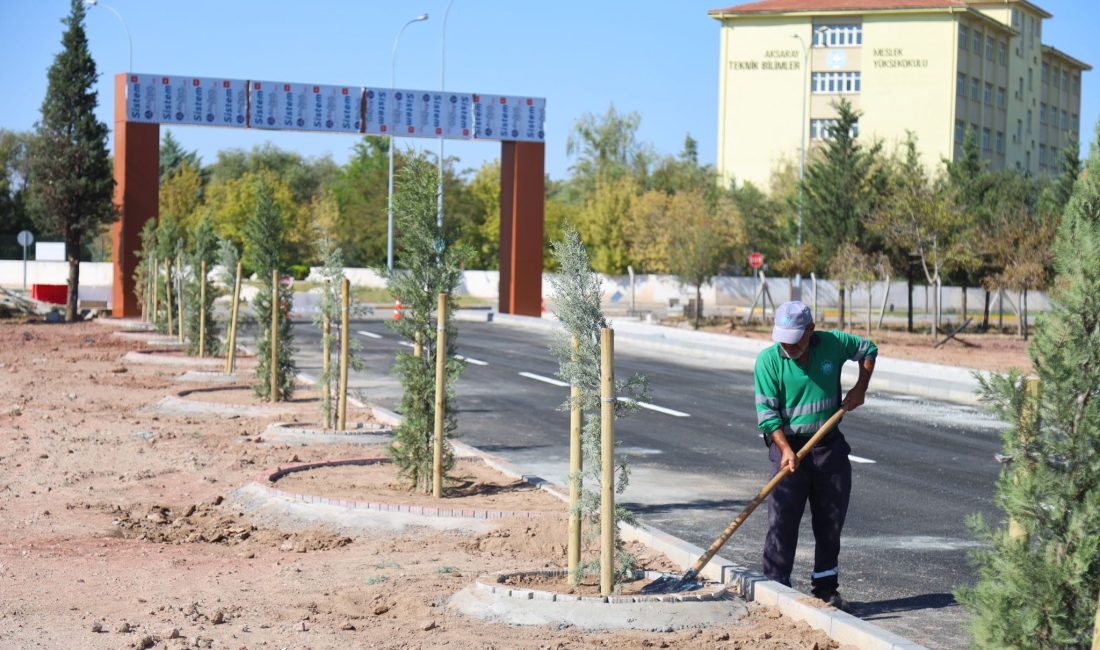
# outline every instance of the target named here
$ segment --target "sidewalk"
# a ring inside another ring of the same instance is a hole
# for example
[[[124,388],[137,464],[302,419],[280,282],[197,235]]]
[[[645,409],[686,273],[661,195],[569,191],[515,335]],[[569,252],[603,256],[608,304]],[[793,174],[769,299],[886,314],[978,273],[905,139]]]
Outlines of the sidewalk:
[[[616,341],[626,349],[635,346],[651,351],[707,360],[715,364],[742,370],[752,370],[757,354],[772,343],[737,336],[687,330],[623,319],[610,321],[616,332]],[[897,359],[879,356],[874,372],[873,387],[875,391],[882,391],[970,405],[979,404],[976,392],[979,385],[973,370],[967,368]],[[511,315],[473,309],[457,311],[455,317],[460,320],[492,321],[516,327],[546,331],[558,329],[558,322],[554,319]],[[842,375],[848,386],[855,383],[859,372],[854,364],[847,364]]]

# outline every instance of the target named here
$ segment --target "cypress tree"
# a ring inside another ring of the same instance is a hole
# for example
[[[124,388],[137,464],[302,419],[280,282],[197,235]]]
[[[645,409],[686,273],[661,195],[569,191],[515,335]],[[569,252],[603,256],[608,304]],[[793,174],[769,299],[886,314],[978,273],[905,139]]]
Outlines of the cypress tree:
[[[97,235],[99,227],[114,220],[115,212],[112,202],[114,183],[107,146],[107,126],[96,119],[94,112],[98,102],[97,93],[93,88],[98,76],[95,63],[90,54],[84,28],[85,8],[82,0],[71,0],[70,15],[61,22],[68,27],[62,37],[62,51],[57,54],[48,72],[48,89],[41,107],[41,119],[36,126],[36,136],[31,142],[29,161],[33,220],[40,229],[61,234],[65,243],[69,269],[66,320],[76,320],[79,280],[79,264],[83,244]]]
[[[975,645],[981,648],[1090,648],[1100,580],[1100,401],[1100,224],[1100,126],[1083,177],[1077,181],[1062,218],[1054,246],[1057,280],[1051,294],[1052,309],[1039,318],[1035,336],[1029,350],[1041,387],[1039,394],[1026,390],[1018,372],[982,381],[982,398],[1011,425],[1003,433],[1004,454],[1012,458],[997,483],[996,503],[1027,536],[1009,535],[1005,528],[992,529],[977,518],[973,524],[991,548],[975,554],[980,576],[975,587],[959,590],[959,599],[971,612]]]
[[[212,270],[217,258],[218,239],[208,212],[191,231],[189,239],[190,251],[186,258],[188,267],[185,283],[185,321],[187,334],[188,354],[197,355],[199,351],[200,325],[200,314],[205,313],[205,339],[203,347],[206,355],[220,355],[220,342],[214,317],[215,287],[207,281],[204,302],[200,282],[200,277],[203,261],[208,275]]]
[[[592,270],[587,252],[576,230],[569,226],[562,241],[552,243],[552,251],[561,268],[550,280],[555,296],[555,313],[562,325],[550,349],[559,362],[559,378],[580,388],[579,405],[583,409],[582,447],[583,466],[581,494],[578,504],[585,532],[586,546],[590,547],[600,539],[601,489],[601,330],[610,326],[601,308],[601,278]],[[615,401],[615,420],[639,410],[638,402],[649,400],[647,378],[643,375],[637,374],[627,379],[616,379],[616,395],[627,399]],[[615,581],[619,582],[636,568],[636,560],[628,551],[616,529],[615,540]],[[581,575],[600,575],[600,557],[597,553],[579,565],[577,576],[569,576],[574,584]],[[629,470],[625,460],[620,457],[615,474],[615,491],[621,495],[629,483]],[[632,514],[616,501],[614,515],[617,529],[619,522],[636,523]],[[572,344],[574,337],[579,343],[579,351],[574,355]],[[572,407],[570,397],[560,408],[567,411]]]
[[[399,349],[394,369],[403,387],[400,410],[405,419],[394,434],[397,444],[387,449],[401,476],[424,493],[432,490],[435,404],[435,382],[438,294],[447,293],[451,300],[444,323],[446,334],[445,410],[444,415],[444,477],[454,466],[453,449],[447,441],[457,427],[453,407],[454,389],[465,363],[455,357],[456,329],[453,322],[454,292],[460,282],[462,267],[472,251],[448,239],[436,226],[436,170],[431,164],[419,157],[410,157],[396,176],[401,190],[395,197],[395,226],[400,235],[395,242],[399,260],[408,268],[404,270],[383,270],[390,292],[404,307],[403,319],[388,322],[389,326],[406,341],[415,345],[418,340],[424,345],[421,358]]]
[[[256,272],[261,287],[253,302],[253,312],[259,324],[256,375],[257,383],[253,385],[253,393],[265,400],[271,398],[271,354],[272,336],[271,327],[273,271],[284,269],[286,264],[285,225],[279,204],[275,200],[271,188],[263,184],[258,188],[256,207],[245,227],[246,244],[244,263]],[[279,284],[277,297],[279,305],[275,335],[278,342],[278,357],[276,361],[279,373],[278,397],[280,401],[288,399],[292,393],[297,372],[292,349],[292,326],[289,315],[292,304],[292,293]]]

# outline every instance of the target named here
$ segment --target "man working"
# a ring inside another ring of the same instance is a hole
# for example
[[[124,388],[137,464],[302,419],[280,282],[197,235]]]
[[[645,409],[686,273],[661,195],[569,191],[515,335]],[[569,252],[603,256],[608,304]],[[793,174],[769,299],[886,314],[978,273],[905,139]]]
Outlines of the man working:
[[[807,305],[794,301],[782,304],[776,312],[772,339],[778,343],[763,350],[756,359],[754,374],[758,427],[764,435],[775,474],[787,467],[792,473],[777,485],[768,497],[768,527],[764,548],[763,567],[766,577],[789,586],[798,538],[799,524],[809,500],[816,548],[811,584],[813,595],[843,611],[849,605],[837,592],[840,537],[849,501],[851,485],[850,447],[837,427],[824,437],[800,464],[795,454],[840,406],[848,412],[863,404],[878,349],[870,340],[840,331],[816,332],[812,314]],[[841,367],[847,359],[860,363],[858,381],[841,401]]]

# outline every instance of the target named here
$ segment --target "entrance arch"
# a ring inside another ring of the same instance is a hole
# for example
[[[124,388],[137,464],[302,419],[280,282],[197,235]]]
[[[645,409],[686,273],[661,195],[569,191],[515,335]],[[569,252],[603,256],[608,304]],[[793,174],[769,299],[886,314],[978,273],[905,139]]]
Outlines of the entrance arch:
[[[500,313],[534,316],[541,315],[543,252],[542,248],[545,186],[545,143],[541,141],[501,140],[501,186],[499,308]],[[140,233],[146,221],[159,217],[159,163],[160,123],[154,122],[130,121],[127,107],[128,75],[121,72],[115,76],[114,134],[115,138],[114,174],[116,183],[114,200],[119,216],[112,226],[113,266],[113,317],[132,317],[141,315],[133,277],[137,265],[136,253],[140,248]]]

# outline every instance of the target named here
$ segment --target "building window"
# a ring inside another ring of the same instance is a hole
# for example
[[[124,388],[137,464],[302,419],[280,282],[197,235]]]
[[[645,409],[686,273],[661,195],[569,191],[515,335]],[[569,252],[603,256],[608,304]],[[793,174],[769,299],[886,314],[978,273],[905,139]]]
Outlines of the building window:
[[[1045,167],[1048,162],[1048,158],[1047,149],[1046,145],[1041,144],[1039,152],[1039,161],[1041,167]]]
[[[1040,115],[1039,120],[1041,125],[1047,124],[1047,103],[1040,103]]]
[[[1033,90],[1033,69],[1028,67],[1028,89],[1029,91]]]
[[[815,28],[813,35],[813,47],[859,47],[862,43],[862,24],[848,24],[846,25],[824,25]]]
[[[960,24],[958,30],[959,44],[959,48],[963,50],[967,50],[968,46],[969,33],[967,27],[964,25]]]
[[[979,101],[980,83],[977,77],[971,79],[971,90],[970,94],[972,101]]]
[[[1062,70],[1062,88],[1069,90],[1069,77],[1068,70]]]
[[[996,134],[996,153],[1000,154],[1004,154],[1005,150],[1004,136],[1004,132],[998,131]]]
[[[1055,68],[1053,71],[1053,84],[1055,88],[1061,88],[1060,75],[1059,69]]]
[[[1018,101],[1023,99],[1023,77],[1018,77],[1018,88],[1015,94],[1015,97]]]
[[[1011,23],[1014,28],[1020,29],[1022,24],[1022,16],[1020,10],[1016,8],[1012,8],[1012,14]]]
[[[1029,109],[1027,112],[1027,133],[1030,134],[1032,133],[1032,110]]]
[[[1044,62],[1041,67],[1041,83],[1045,84],[1049,84],[1050,68],[1050,63]]]
[[[985,51],[986,59],[990,61],[994,61],[994,39],[992,35],[986,35],[986,46]]]
[[[1017,122],[1017,126],[1016,133],[1014,139],[1014,143],[1020,143],[1022,140],[1022,120],[1018,118]]]
[[[965,130],[964,122],[961,120],[956,120],[955,126],[955,130],[954,135],[956,144],[962,144],[963,140],[964,140]]]
[[[984,86],[983,99],[984,103],[991,106],[993,103],[993,85],[987,82]]]
[[[1006,109],[1007,102],[1006,95],[1007,95],[1005,87],[998,87],[997,92],[997,104],[1000,109]]]
[[[981,145],[983,151],[991,151],[991,130],[988,128],[983,128],[981,136]]]
[[[1000,65],[1007,65],[1007,45],[1003,42],[998,42],[998,61]]]
[[[811,79],[811,86],[813,94],[844,94],[857,93],[861,91],[861,74],[858,70],[849,72],[813,72]]]
[[[1031,167],[1031,151],[1027,150],[1025,153],[1025,169],[1030,171]]]
[[[810,128],[810,136],[811,140],[828,140],[832,139],[832,131],[837,126],[837,119],[811,119]],[[851,137],[857,137],[859,133],[858,122],[854,123],[850,132]]]
[[[957,96],[961,97],[965,97],[966,91],[966,74],[961,72],[957,74]]]
[[[976,29],[972,29],[972,51],[977,55],[981,57],[983,36],[981,32]]]
[[[1068,128],[1069,124],[1067,111],[1063,110],[1061,112],[1061,119],[1060,128],[1064,130]]]
[[[1073,114],[1071,117],[1071,128],[1075,133],[1079,132],[1079,118],[1077,114]]]
[[[1073,77],[1073,90],[1074,94],[1080,94],[1080,74],[1075,73]]]

